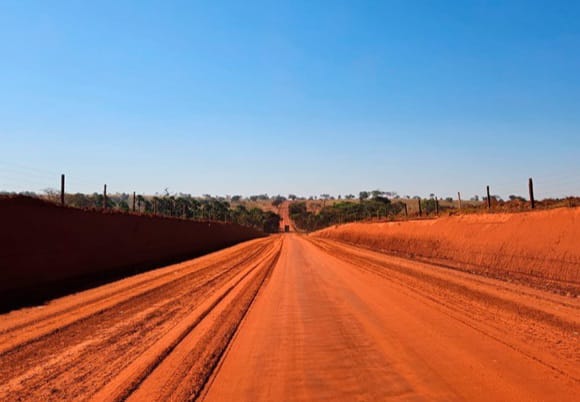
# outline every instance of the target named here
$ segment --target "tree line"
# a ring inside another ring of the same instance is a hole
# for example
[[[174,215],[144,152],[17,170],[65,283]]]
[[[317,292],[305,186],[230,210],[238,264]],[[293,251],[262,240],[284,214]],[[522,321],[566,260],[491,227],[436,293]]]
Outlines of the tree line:
[[[67,206],[85,209],[99,210],[103,209],[126,212],[132,212],[134,203],[136,213],[185,219],[218,221],[236,223],[241,225],[255,228],[268,233],[278,232],[280,219],[279,215],[271,211],[265,211],[256,207],[248,208],[240,202],[234,205],[223,197],[214,197],[207,195],[201,198],[186,194],[170,194],[150,196],[136,195],[135,200],[132,195],[126,193],[114,194],[107,194],[105,203],[105,196],[101,193],[86,194],[82,193],[65,194],[65,202]],[[32,192],[21,194],[32,197],[41,197],[58,203],[60,199],[60,193],[54,190],[45,190],[45,195],[40,196]]]
[[[363,193],[358,202],[341,201],[327,206],[323,206],[318,213],[313,212],[308,210],[306,202],[295,202],[290,204],[289,211],[291,218],[299,229],[310,231],[318,230],[329,226],[376,217],[377,218],[393,216],[399,214],[404,211],[405,205],[403,202],[393,202],[384,195],[376,195],[371,198]]]

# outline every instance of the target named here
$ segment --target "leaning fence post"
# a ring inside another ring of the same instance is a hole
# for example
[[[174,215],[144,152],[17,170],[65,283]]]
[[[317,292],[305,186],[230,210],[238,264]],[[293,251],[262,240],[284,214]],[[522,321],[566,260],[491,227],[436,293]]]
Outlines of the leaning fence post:
[[[487,196],[487,203],[488,209],[491,209],[491,204],[490,189],[489,185],[486,186]]]
[[[408,211],[407,204],[405,203],[403,204],[404,206],[405,217],[408,217]]]
[[[532,178],[529,178],[528,184],[529,188],[529,193],[531,210],[535,208],[535,203],[533,186],[533,182]]]
[[[458,200],[459,210],[463,209],[462,208],[462,204],[460,192],[456,193],[458,194]]]

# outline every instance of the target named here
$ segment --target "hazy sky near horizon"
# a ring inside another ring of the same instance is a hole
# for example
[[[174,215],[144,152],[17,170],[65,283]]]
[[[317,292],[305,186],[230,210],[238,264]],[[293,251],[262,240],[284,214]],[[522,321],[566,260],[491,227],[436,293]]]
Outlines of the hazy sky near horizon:
[[[58,187],[60,173],[66,173],[70,192],[95,192],[107,182],[110,192],[160,193],[164,190],[196,194],[344,194],[376,189],[397,191],[402,195],[481,195],[488,183],[494,195],[527,194],[527,177],[534,177],[539,197],[580,194],[580,1],[95,1],[0,1],[0,190],[19,191]]]

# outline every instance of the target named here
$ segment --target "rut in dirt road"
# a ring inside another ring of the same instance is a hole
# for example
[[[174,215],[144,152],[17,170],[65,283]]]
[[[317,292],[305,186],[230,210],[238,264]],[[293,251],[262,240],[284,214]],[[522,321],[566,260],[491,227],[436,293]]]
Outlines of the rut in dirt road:
[[[59,300],[41,309],[27,309],[3,316],[0,322],[0,362],[0,400],[40,399],[45,400],[121,400],[133,393],[158,366],[186,339],[195,331],[199,338],[199,347],[207,351],[207,356],[201,356],[194,362],[198,365],[197,378],[201,387],[262,283],[270,273],[279,253],[280,240],[275,238],[253,241],[185,263],[154,271]],[[206,339],[209,335],[219,341],[209,344]],[[195,392],[195,384],[191,384],[190,392]],[[199,332],[198,327],[204,327],[205,331]]]
[[[491,280],[354,248],[329,241],[324,242],[297,235],[287,235],[278,264],[269,283],[253,306],[203,395],[205,401],[240,401],[433,400],[571,400],[580,392],[578,338],[580,305],[569,299]],[[518,307],[523,313],[514,312]]]
[[[295,234],[285,234],[248,242],[207,256],[140,275],[54,301],[40,308],[24,309],[0,316],[0,400],[205,400],[209,401],[464,400],[572,400],[580,391],[580,353],[578,349],[580,326],[580,303],[576,300],[517,285],[374,252],[339,243]]]

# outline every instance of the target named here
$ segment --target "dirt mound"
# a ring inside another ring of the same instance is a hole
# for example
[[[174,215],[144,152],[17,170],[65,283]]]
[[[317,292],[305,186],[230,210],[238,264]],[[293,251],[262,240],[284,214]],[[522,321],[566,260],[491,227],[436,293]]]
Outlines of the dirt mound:
[[[0,310],[43,301],[48,298],[64,294],[148,269],[194,257],[247,240],[263,236],[261,232],[234,224],[226,224],[214,222],[196,222],[177,219],[83,210],[62,207],[29,197],[5,197],[0,199]]]
[[[379,223],[356,223],[330,228],[314,233],[313,236],[335,239],[393,254],[432,261],[458,269],[505,279],[517,280],[564,292],[580,293],[580,208],[562,208],[552,210],[512,214],[486,214],[455,216],[431,220]]]

